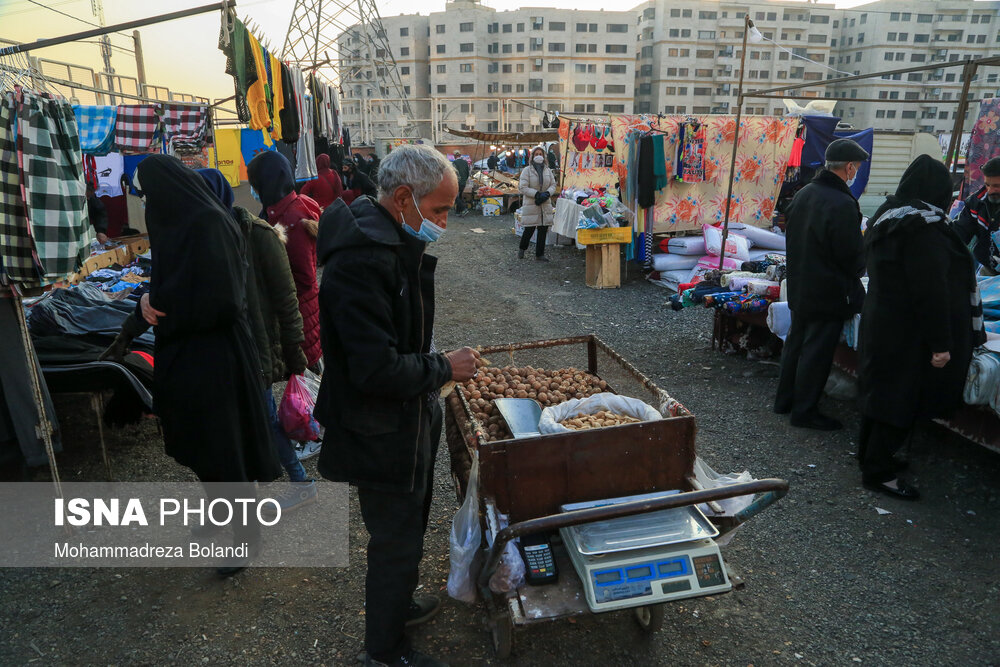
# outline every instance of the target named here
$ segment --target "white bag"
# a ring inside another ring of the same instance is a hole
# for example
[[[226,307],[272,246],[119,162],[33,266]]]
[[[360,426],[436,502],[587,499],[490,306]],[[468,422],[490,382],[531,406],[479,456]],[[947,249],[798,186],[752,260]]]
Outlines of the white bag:
[[[543,409],[539,425],[539,430],[541,434],[563,433],[574,432],[557,422],[574,417],[579,414],[595,414],[603,410],[636,418],[642,421],[650,421],[662,419],[662,415],[655,409],[642,401],[608,392],[604,392],[582,399],[571,399],[560,404]]]
[[[667,254],[653,254],[653,266],[654,270],[661,272],[693,269],[697,264],[700,257],[683,255]]]
[[[750,244],[746,237],[732,233],[728,233],[726,241],[725,257],[735,258],[740,261],[749,261]],[[707,253],[717,257],[722,256],[722,229],[708,225],[703,225],[703,231]]]
[[[704,236],[686,236],[684,237],[676,237],[669,239],[667,244],[669,253],[673,254],[701,256],[706,254]]]
[[[481,530],[479,518],[478,489],[478,455],[474,453],[465,499],[454,517],[450,537],[450,567],[447,584],[447,592],[452,598],[466,602],[475,602],[477,598],[475,575],[473,571],[473,562],[481,546]]]
[[[694,471],[697,481],[706,489],[713,489],[753,481],[752,475],[746,469],[742,473],[720,474],[715,471],[698,456],[694,465]],[[727,515],[731,516],[736,514],[750,505],[753,499],[753,494],[738,496],[718,501]],[[707,505],[707,503],[699,506],[706,514],[713,515],[714,513]]]

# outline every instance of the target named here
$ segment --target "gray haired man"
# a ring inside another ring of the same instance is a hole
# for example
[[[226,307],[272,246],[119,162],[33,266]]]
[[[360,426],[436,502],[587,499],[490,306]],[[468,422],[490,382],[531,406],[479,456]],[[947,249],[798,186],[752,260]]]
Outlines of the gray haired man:
[[[362,517],[370,536],[367,552],[365,664],[432,667],[444,664],[412,649],[404,633],[405,628],[430,619],[439,608],[437,598],[414,598],[432,492],[432,477],[443,418],[436,391],[449,380],[464,381],[475,375],[477,352],[467,347],[443,355],[432,351],[435,258],[424,250],[446,230],[448,213],[458,193],[457,177],[446,157],[426,146],[398,147],[382,162],[379,171],[379,200],[360,197],[349,206],[339,199],[326,209],[320,220],[316,253],[324,267],[319,296],[321,339],[327,366],[317,399],[315,417],[327,428],[318,468],[325,478],[357,486]]]

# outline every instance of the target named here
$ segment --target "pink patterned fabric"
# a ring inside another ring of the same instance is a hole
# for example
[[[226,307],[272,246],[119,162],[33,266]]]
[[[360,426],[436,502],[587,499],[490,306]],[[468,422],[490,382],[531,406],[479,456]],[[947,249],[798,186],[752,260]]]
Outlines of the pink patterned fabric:
[[[974,194],[983,186],[984,180],[981,171],[982,166],[991,158],[1000,156],[1000,98],[989,98],[981,100],[979,116],[972,130],[967,156],[965,171],[964,197]]]

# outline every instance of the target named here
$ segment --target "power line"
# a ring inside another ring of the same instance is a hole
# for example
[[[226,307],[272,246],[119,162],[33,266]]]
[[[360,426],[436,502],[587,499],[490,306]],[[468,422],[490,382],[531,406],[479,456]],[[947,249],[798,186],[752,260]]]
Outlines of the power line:
[[[97,28],[105,27],[62,11],[51,6],[46,5],[36,0],[26,0],[30,3],[42,8],[52,11],[61,15]],[[117,32],[118,35],[131,39],[131,36],[121,32]]]

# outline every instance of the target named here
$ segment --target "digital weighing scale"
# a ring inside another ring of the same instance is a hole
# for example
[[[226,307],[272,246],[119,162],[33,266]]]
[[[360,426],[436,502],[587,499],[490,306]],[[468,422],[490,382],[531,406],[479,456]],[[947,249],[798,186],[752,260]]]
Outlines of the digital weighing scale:
[[[732,587],[722,560],[721,553],[713,539],[719,532],[696,506],[686,506],[560,529],[563,542],[584,588],[588,607],[594,612],[641,606],[729,591]],[[671,491],[560,506],[563,512],[661,497],[679,492]]]

